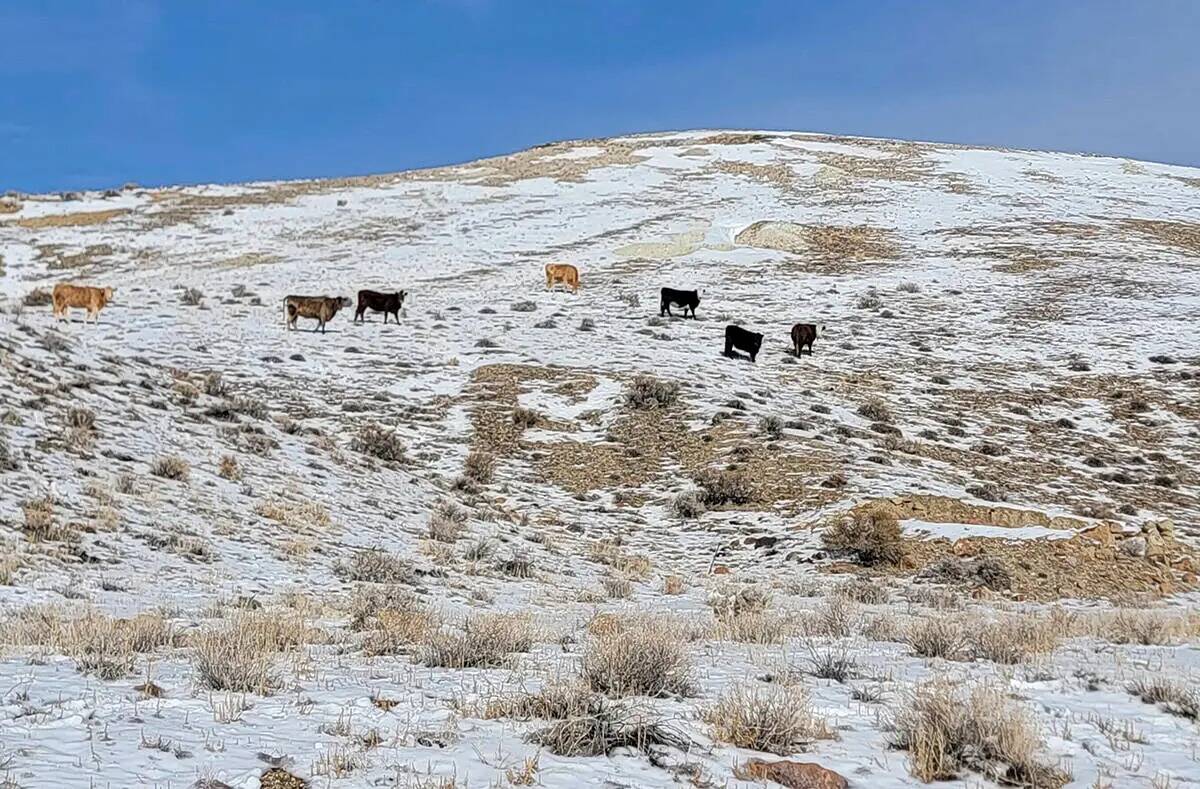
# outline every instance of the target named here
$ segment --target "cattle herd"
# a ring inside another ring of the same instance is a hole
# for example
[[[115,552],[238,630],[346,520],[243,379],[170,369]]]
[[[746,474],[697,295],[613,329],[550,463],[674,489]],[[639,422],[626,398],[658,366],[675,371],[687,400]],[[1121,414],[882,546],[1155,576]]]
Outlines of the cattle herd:
[[[57,320],[69,320],[68,309],[73,308],[87,309],[87,318],[98,323],[99,312],[113,299],[114,289],[58,283],[53,287],[52,298],[53,314]],[[351,300],[347,297],[288,295],[283,302],[285,328],[295,331],[298,318],[317,320],[315,331],[325,332],[327,323],[343,308],[351,305]],[[365,312],[383,313],[383,323],[387,324],[389,314],[397,324],[407,291],[402,290],[388,293],[361,289],[357,295],[357,306],[353,322],[365,322]],[[735,350],[747,354],[751,362],[755,362],[765,336],[730,323],[725,329],[724,355],[735,358]],[[681,308],[683,317],[695,319],[700,297],[699,290],[680,290],[664,287],[660,293],[660,316],[674,316],[670,307]],[[547,290],[560,283],[575,293],[579,288],[579,271],[574,265],[552,263],[545,266]],[[795,323],[790,332],[794,356],[801,356],[805,347],[812,355],[812,345],[817,336],[817,325],[808,323]]]

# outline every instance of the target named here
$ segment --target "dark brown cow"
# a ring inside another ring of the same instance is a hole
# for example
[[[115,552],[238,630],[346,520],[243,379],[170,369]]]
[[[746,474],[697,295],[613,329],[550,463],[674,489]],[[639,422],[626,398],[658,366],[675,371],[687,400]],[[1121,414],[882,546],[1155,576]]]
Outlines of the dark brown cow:
[[[357,296],[357,307],[354,322],[365,322],[364,313],[368,309],[374,312],[382,312],[384,316],[383,323],[387,324],[388,314],[392,315],[397,323],[399,322],[399,313],[402,308],[404,300],[407,294],[404,290],[392,293],[386,293],[369,290],[359,290]]]
[[[807,346],[809,355],[812,355],[812,345],[817,336],[817,325],[806,323],[796,323],[791,330],[791,337],[795,355],[800,356],[804,347]],[[825,327],[821,326],[821,332],[824,333]]]
[[[297,319],[303,317],[318,320],[317,328],[324,334],[326,323],[334,317],[341,308],[350,306],[352,302],[348,297],[306,296],[289,295],[284,300],[285,327],[289,330],[295,330]]]

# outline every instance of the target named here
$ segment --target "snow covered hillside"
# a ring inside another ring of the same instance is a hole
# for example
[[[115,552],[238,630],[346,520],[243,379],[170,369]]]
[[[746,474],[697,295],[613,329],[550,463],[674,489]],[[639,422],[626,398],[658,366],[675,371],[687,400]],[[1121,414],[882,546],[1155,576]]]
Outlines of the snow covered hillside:
[[[1200,669],[1200,558],[1200,171],[1119,159],[779,132],[703,131],[562,143],[442,169],[343,179],[0,198],[0,787],[620,786],[800,784],[799,773],[885,788],[950,777],[971,785],[1178,786],[1200,781]],[[409,292],[398,326],[344,308],[322,333],[284,330],[285,295],[351,296],[360,288]],[[57,281],[116,288],[97,325],[53,322],[48,293]],[[701,290],[697,319],[658,317],[661,286]],[[766,335],[756,363],[721,355],[729,323]],[[544,289],[548,262],[578,266],[580,292]],[[792,356],[789,330],[796,321],[820,326],[812,355]]]

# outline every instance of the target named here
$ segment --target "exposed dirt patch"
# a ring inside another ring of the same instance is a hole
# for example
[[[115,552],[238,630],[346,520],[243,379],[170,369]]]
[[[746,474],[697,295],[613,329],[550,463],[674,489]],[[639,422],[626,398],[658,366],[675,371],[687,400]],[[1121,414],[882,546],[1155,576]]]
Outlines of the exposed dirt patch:
[[[783,189],[793,188],[796,175],[794,171],[790,166],[782,164],[758,164],[741,161],[722,160],[712,164],[714,170],[728,174],[736,175],[756,181],[773,185]]]
[[[1151,238],[1165,245],[1187,252],[1192,255],[1200,256],[1200,224],[1180,221],[1136,219],[1126,219],[1121,221],[1122,226],[1130,230]]]
[[[525,426],[514,420],[514,411],[518,404],[518,396],[524,384],[532,382],[553,382],[558,384],[558,391],[570,391],[580,401],[596,384],[596,379],[589,374],[565,368],[553,368],[513,364],[484,365],[474,371],[467,395],[472,404],[471,415],[473,429],[472,448],[488,452],[498,457],[508,456],[516,452]]]
[[[888,230],[864,225],[851,226],[811,225],[772,221],[758,221],[737,234],[735,242],[742,245],[786,252],[792,254],[814,257],[825,263],[863,262],[871,260],[890,260],[899,258],[900,248]]]
[[[130,209],[120,208],[95,211],[48,215],[39,217],[33,217],[17,220],[15,224],[26,229],[39,229],[69,227],[81,227],[102,224],[116,218],[130,213]]]
[[[114,254],[114,248],[108,244],[89,245],[79,252],[68,252],[66,245],[56,244],[38,245],[36,255],[38,262],[44,262],[49,270],[68,270],[80,268],[100,262]]]

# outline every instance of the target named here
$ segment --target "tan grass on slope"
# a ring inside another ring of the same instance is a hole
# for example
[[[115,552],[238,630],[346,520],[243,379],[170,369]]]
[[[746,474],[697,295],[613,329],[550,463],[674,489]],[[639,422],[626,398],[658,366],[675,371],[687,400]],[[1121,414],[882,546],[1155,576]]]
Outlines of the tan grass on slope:
[[[77,212],[62,214],[54,214],[17,220],[15,224],[26,229],[39,229],[69,227],[81,227],[102,224],[115,218],[129,213],[129,209],[122,208],[95,211]]]
[[[844,226],[800,224],[776,221],[758,221],[736,234],[735,243],[742,245],[814,257],[823,262],[838,263],[898,259],[899,247],[888,230],[865,225]]]

